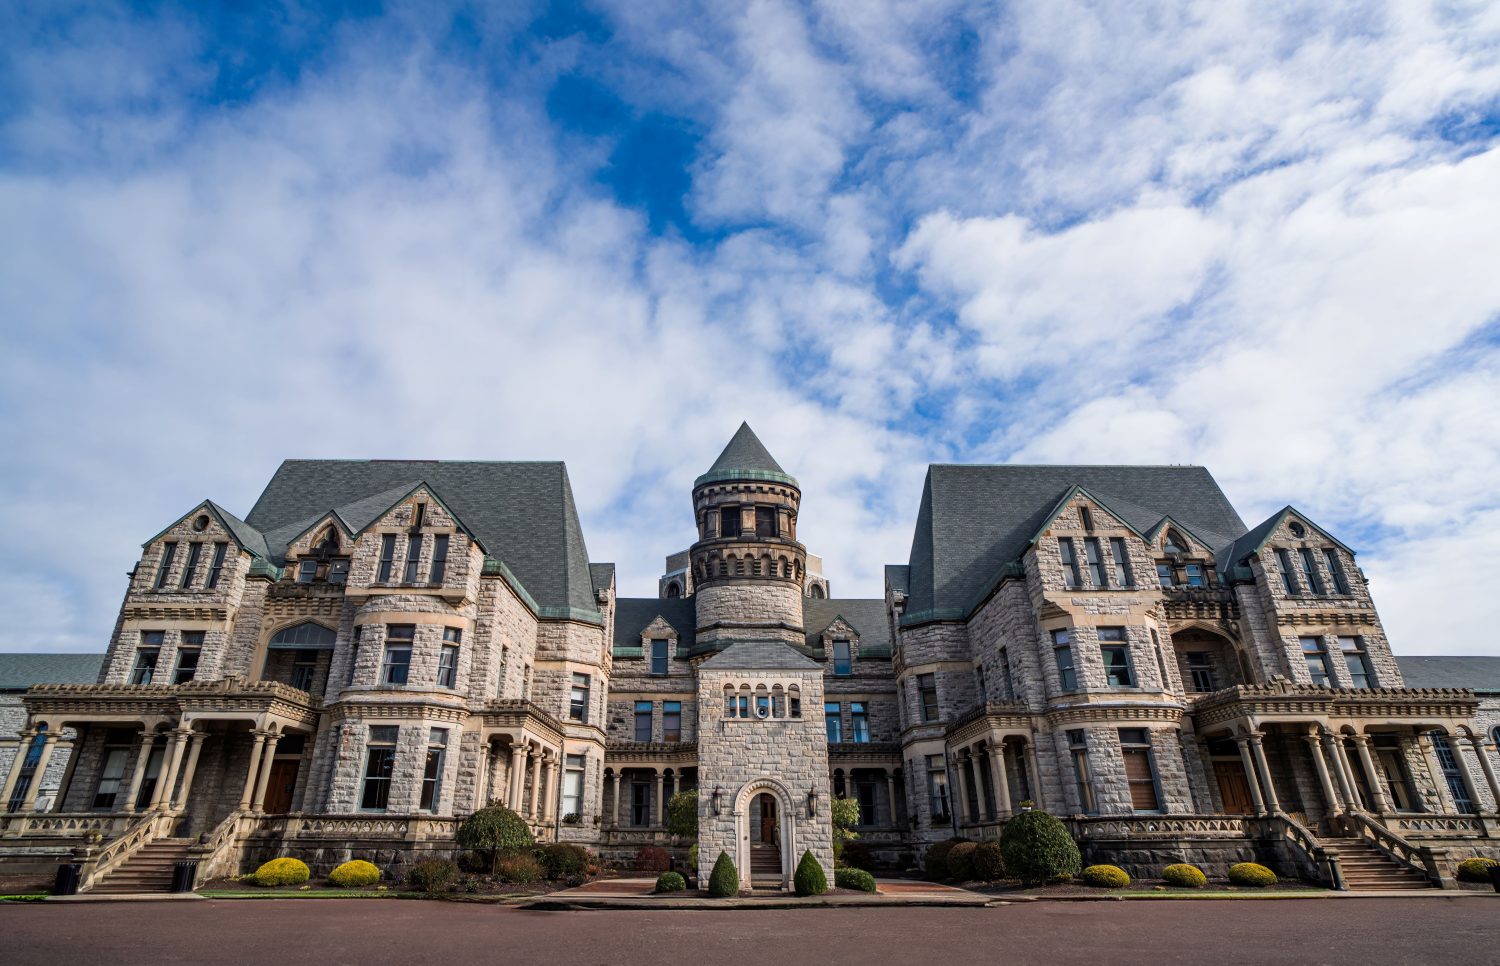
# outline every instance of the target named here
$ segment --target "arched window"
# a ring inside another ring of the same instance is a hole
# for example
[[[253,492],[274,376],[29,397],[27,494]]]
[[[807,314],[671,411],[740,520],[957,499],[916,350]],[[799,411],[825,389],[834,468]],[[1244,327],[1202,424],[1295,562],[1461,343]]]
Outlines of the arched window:
[[[1168,527],[1166,540],[1162,550],[1168,554],[1178,554],[1186,552],[1188,544],[1175,529]]]
[[[789,715],[793,718],[801,718],[800,687],[794,684],[789,686],[788,691]]]
[[[328,650],[333,649],[336,638],[335,632],[319,624],[309,621],[283,628],[272,637],[268,647],[275,649],[289,649]]]
[[[668,584],[666,594],[667,598],[679,598],[681,595],[681,590],[678,584],[675,581]]]
[[[315,549],[322,552],[333,554],[337,554],[340,548],[340,543],[336,527],[330,525],[317,545]]]
[[[814,583],[811,587],[810,596],[814,599],[824,599],[825,596],[823,588],[821,584]]]
[[[772,689],[772,714],[774,718],[786,718],[786,696],[783,687],[779,684],[775,684]]]
[[[735,714],[736,704],[734,688],[730,685],[726,684],[724,688],[725,704],[725,717],[734,717]]]
[[[755,716],[762,719],[769,717],[771,713],[771,705],[769,693],[764,685],[757,686],[754,697],[755,699]]]

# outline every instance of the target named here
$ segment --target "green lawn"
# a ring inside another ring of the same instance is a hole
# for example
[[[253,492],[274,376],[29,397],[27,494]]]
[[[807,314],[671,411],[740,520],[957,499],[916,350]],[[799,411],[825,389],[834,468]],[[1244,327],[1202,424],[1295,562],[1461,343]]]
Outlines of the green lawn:
[[[420,898],[425,897],[423,893],[400,891],[377,891],[361,889],[315,888],[307,890],[258,889],[246,890],[220,889],[206,889],[198,890],[198,894],[210,898],[261,898],[265,899],[308,898]]]

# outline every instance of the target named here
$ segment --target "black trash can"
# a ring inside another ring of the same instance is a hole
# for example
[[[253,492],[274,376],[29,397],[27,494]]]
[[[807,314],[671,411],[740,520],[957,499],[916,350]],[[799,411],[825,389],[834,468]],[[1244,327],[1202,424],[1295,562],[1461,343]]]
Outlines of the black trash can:
[[[1496,864],[1488,866],[1488,870],[1494,890],[1500,894],[1500,864]]]
[[[81,877],[81,864],[63,864],[58,867],[53,885],[53,895],[64,896],[74,895],[78,894]]]
[[[194,881],[199,860],[185,860],[174,863],[172,881],[170,891],[174,893],[185,893],[193,891]]]

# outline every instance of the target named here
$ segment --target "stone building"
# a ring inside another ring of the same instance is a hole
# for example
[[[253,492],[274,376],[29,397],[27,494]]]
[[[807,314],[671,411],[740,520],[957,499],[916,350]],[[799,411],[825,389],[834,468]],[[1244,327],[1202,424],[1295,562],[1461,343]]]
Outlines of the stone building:
[[[194,854],[205,877],[282,853],[325,867],[357,855],[391,866],[450,849],[458,819],[487,802],[508,803],[544,838],[580,842],[622,861],[647,844],[687,851],[664,830],[665,803],[676,790],[699,789],[701,875],[722,850],[734,857],[746,886],[784,889],[803,850],[831,867],[830,798],[857,800],[861,844],[887,867],[911,867],[927,844],[956,835],[993,839],[1016,810],[1037,806],[1066,818],[1091,859],[1116,861],[1144,875],[1182,858],[1216,868],[1251,857],[1333,885],[1449,884],[1458,857],[1500,853],[1494,726],[1500,725],[1498,694],[1470,689],[1454,664],[1407,685],[1352,550],[1292,506],[1248,528],[1204,468],[1181,466],[930,466],[907,563],[886,567],[883,598],[839,599],[798,536],[801,488],[745,425],[691,489],[694,542],[667,557],[656,598],[618,597],[613,564],[590,562],[564,465],[557,463],[302,460],[285,462],[243,520],[205,500],[144,543],[96,683],[31,687],[19,731],[45,773],[59,735],[77,735],[52,811],[12,798],[21,770],[6,771],[0,854],[84,854],[86,888],[147,887],[164,857]]]

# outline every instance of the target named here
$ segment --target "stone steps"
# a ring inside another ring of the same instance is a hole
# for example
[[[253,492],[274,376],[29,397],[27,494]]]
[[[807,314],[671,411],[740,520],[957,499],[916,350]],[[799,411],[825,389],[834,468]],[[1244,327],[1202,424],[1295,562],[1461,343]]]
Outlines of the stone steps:
[[[175,864],[185,859],[193,843],[193,839],[164,839],[146,844],[127,860],[122,866],[107,874],[88,891],[97,894],[115,894],[165,892],[170,890]]]
[[[1338,848],[1340,863],[1346,885],[1350,891],[1425,890],[1435,887],[1424,874],[1394,862],[1378,849],[1366,842],[1350,839],[1335,839],[1328,843]]]

